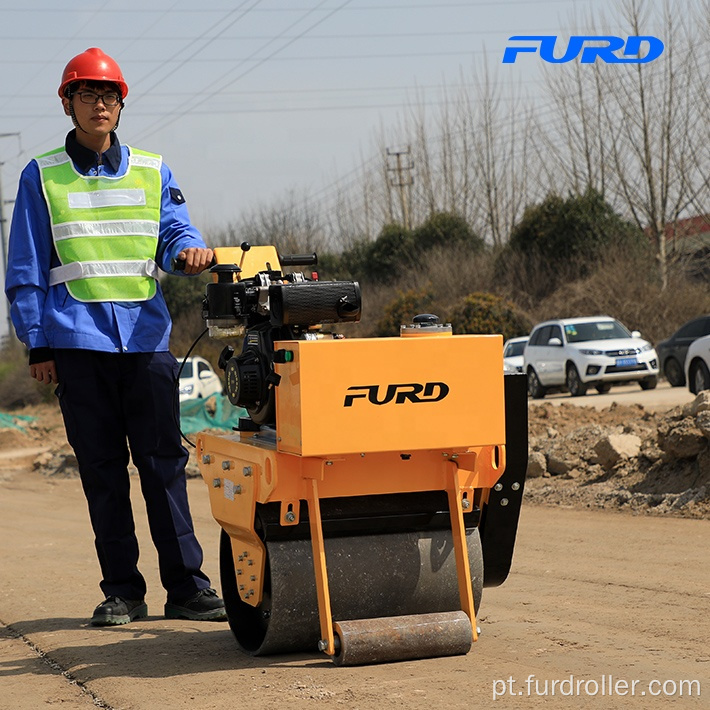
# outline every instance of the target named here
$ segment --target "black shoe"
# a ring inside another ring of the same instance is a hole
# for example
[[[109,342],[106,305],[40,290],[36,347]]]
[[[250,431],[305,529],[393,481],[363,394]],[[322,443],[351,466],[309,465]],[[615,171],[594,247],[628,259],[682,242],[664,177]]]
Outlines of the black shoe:
[[[223,601],[214,589],[208,588],[200,591],[190,598],[166,603],[164,609],[165,617],[171,619],[208,620],[217,621],[226,620],[227,617]]]
[[[126,624],[138,618],[145,618],[147,615],[147,606],[143,600],[129,600],[114,596],[106,598],[102,603],[97,606],[90,621],[91,625],[96,626],[106,626]]]

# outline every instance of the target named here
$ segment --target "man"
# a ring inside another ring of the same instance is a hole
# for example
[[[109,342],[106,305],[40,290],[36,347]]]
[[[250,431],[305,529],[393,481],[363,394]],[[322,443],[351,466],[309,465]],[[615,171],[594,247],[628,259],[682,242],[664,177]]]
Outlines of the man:
[[[29,349],[30,375],[38,381],[55,385],[68,437],[77,457],[103,579],[100,584],[106,599],[95,608],[90,624],[101,626],[123,624],[147,615],[145,581],[137,566],[139,552],[129,494],[128,450],[138,470],[153,541],[158,551],[161,582],[167,591],[165,617],[220,621],[226,617],[223,603],[201,569],[203,553],[194,533],[187,495],[184,469],[188,456],[180,441],[174,392],[178,364],[168,349],[171,322],[157,278],[159,267],[168,272],[174,259],[185,260],[184,274],[198,274],[211,264],[212,253],[190,222],[184,198],[162,157],[119,144],[115,131],[128,89],[118,64],[99,49],[91,48],[73,58],[66,66],[59,91],[64,111],[75,124],[63,147],[33,159],[21,174],[10,234],[6,291],[17,336]]]

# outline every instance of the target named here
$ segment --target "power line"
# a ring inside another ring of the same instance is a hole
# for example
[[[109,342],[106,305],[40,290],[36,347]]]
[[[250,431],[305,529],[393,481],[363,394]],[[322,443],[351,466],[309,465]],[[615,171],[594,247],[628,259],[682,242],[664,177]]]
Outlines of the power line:
[[[241,5],[237,8],[230,11],[217,23],[211,26],[208,30],[204,32],[195,39],[192,43],[195,43],[202,39],[206,33],[213,29],[219,24],[235,13],[240,11],[241,8],[246,4],[248,0],[244,0]],[[247,13],[251,9],[261,1],[262,0],[257,0],[251,8],[249,8],[232,22],[228,27],[230,27],[237,21]],[[169,61],[175,58],[179,53],[175,55],[168,60],[166,60],[157,68],[159,69]],[[138,100],[145,96],[145,92],[144,94],[138,94]],[[142,79],[138,79],[133,85],[140,84],[141,80]],[[196,53],[205,48],[202,46]],[[40,144],[36,144],[32,149],[36,148]],[[155,70],[151,75],[152,76],[154,74]]]
[[[268,108],[244,109],[237,111],[226,110],[228,114],[239,113],[245,113],[268,112],[268,113],[281,112],[285,113],[292,110],[302,111],[325,110],[352,110],[374,108],[390,108],[399,106],[396,104],[358,105],[354,106],[352,104],[342,107],[331,106],[313,107],[299,107],[290,109]],[[541,115],[546,118],[548,114],[558,114],[559,110],[555,106],[551,106],[547,111],[543,111]],[[446,105],[452,102],[442,101],[440,102],[427,102],[425,106]],[[199,91],[201,92],[189,92],[193,96],[202,95],[207,92]],[[471,6],[473,3],[456,3],[456,6]],[[292,35],[281,35],[281,39],[291,38],[298,39]],[[513,3],[497,2],[499,3],[484,3],[497,5],[506,4],[517,4]],[[220,91],[220,95],[227,95],[240,92],[224,92]],[[140,113],[132,115],[140,116],[153,115],[149,113]],[[200,110],[193,110],[189,113],[199,114],[203,112]],[[151,94],[153,96],[165,96],[169,93]],[[437,4],[430,7],[444,7],[448,5]],[[398,6],[397,9],[401,9],[407,6]],[[407,106],[401,106],[402,109],[407,110]],[[174,93],[173,95],[178,96],[182,94]],[[554,123],[554,117],[549,121]],[[381,5],[375,9],[382,9]],[[347,9],[361,9],[353,7]],[[210,10],[210,12],[218,12],[215,10]],[[294,7],[287,10],[293,11]],[[273,11],[272,7],[269,11]],[[241,77],[237,77],[236,81]]]
[[[329,34],[309,35],[308,40],[374,39],[417,38],[456,37],[502,35],[508,36],[515,34],[515,30],[510,28],[499,30],[466,30],[439,32],[435,31],[419,32],[413,32]],[[157,37],[145,36],[147,29],[141,36],[133,39],[131,44],[139,41],[143,41],[152,45],[158,42],[175,42],[194,41],[194,36],[165,35]],[[224,36],[220,32],[220,36],[210,37],[210,41],[224,42],[229,41],[258,41],[271,39],[271,35],[232,35]],[[37,35],[21,36],[14,34],[4,36],[0,35],[0,41],[38,41]],[[549,28],[543,29],[526,28],[526,32],[532,35],[539,34],[547,34],[557,31]],[[102,41],[117,41],[124,40],[125,36],[120,35],[116,36],[102,35]],[[60,41],[65,39],[61,36],[54,37],[42,37],[41,42]],[[149,29],[159,22],[163,15],[154,22]],[[281,39],[291,39],[296,37],[286,35]]]
[[[105,0],[101,7],[93,11],[82,25],[76,29],[72,37],[66,39],[61,49],[56,52],[52,57],[46,60],[22,62],[28,64],[41,64],[43,68],[48,66],[57,59],[60,54],[77,38],[84,28],[94,21],[97,15],[104,11],[105,7],[110,4],[111,0]],[[42,73],[41,69],[25,81],[31,83]],[[20,95],[16,94],[11,98],[16,98]],[[14,62],[10,62],[16,64],[17,60],[16,57]]]
[[[166,15],[173,12],[179,3],[180,0],[175,0],[172,5],[154,20],[151,24],[144,26],[142,32],[131,40],[127,45],[123,47],[123,51],[125,52],[133,46],[141,41],[141,40],[154,42],[155,40],[153,28],[161,22],[162,22]],[[110,39],[104,35],[102,35],[102,42],[108,41],[112,41],[116,39],[122,40],[126,38],[123,37],[115,38]],[[150,36],[145,36],[150,34]]]
[[[220,112],[228,115],[258,113],[281,113],[313,111],[363,110],[395,108],[408,109],[407,103],[397,102],[393,103],[326,105],[298,107],[290,106],[286,107],[282,106],[276,108],[266,107],[247,108],[241,107],[237,109],[220,108]],[[538,103],[536,107],[536,117],[551,115],[559,115],[560,110],[556,99],[551,97],[547,103]],[[413,107],[431,107],[455,104],[461,99],[456,97],[449,100],[423,101],[419,100]],[[5,118],[16,119],[39,118],[42,115],[32,114],[15,114]],[[508,102],[520,100],[517,96],[502,96],[497,97],[497,101]],[[209,114],[211,110],[192,110],[194,115]],[[132,114],[138,116],[152,116],[157,114],[148,111]],[[459,84],[449,88],[458,88],[463,89],[469,86],[468,84]],[[696,80],[695,86],[703,85],[702,80]],[[160,109],[158,115],[164,115],[164,109]],[[408,108],[413,108],[410,103]],[[434,87],[441,89],[446,87]],[[590,90],[588,86],[584,88]]]
[[[93,21],[98,14],[104,10],[106,6],[110,4],[111,0],[105,0],[102,6],[89,15],[87,19],[76,31],[72,37],[68,39],[56,53],[49,59],[41,63],[43,68],[48,66],[56,60],[59,56],[79,35],[83,29]],[[30,84],[42,73],[41,69],[25,81],[25,85]],[[36,121],[22,128],[27,132],[38,122]],[[20,97],[21,93],[16,93],[8,99],[11,101]]]
[[[265,57],[259,59],[256,63],[223,86],[222,89],[227,88],[235,83],[267,61],[271,60],[279,53],[348,5],[353,0],[345,0],[338,7],[333,9],[317,21]],[[150,126],[139,135],[144,137],[152,134],[157,127],[164,128],[178,120],[188,113],[201,101],[200,97],[196,97],[189,106],[166,121],[157,122]],[[321,7],[328,0],[324,0],[315,7],[310,9],[281,33],[250,55],[254,56],[294,27],[309,15]],[[205,89],[206,91],[219,84],[235,70],[231,69],[215,79]]]
[[[182,57],[181,61],[174,67],[171,67],[171,72],[174,72],[189,62],[199,61],[194,58],[205,49],[206,44],[196,49],[192,54],[185,56],[185,50],[191,46],[203,40],[208,43],[212,41],[212,38],[206,37],[212,30],[225,22],[230,16],[240,12],[249,0],[244,0],[239,7],[232,10],[202,33],[191,41],[187,48],[182,47],[170,57],[162,61],[157,69],[150,73],[150,77],[154,76],[156,71],[169,64],[178,57]],[[255,0],[252,6],[243,11],[220,31],[215,37],[220,36],[245,16],[259,4],[262,0]],[[162,80],[158,80],[152,86],[145,90],[139,95],[138,100],[145,97],[155,87],[160,84]],[[141,82],[148,77],[146,76],[137,81],[135,85],[140,86]]]
[[[276,97],[292,95],[299,96],[310,94],[316,95],[323,94],[364,94],[420,91],[462,88],[469,85],[456,83],[444,85],[440,84],[375,86],[343,87],[296,88],[278,89],[250,89],[227,91],[219,91],[218,97],[232,97],[267,96]],[[187,96],[204,95],[214,95],[209,92],[188,90],[189,91],[151,91],[151,98],[161,98],[170,97],[179,98]],[[44,104],[47,100],[45,96],[34,95],[32,96],[23,96],[23,101],[35,100]],[[503,86],[520,84],[520,80],[507,80],[495,82],[499,85]],[[545,79],[527,79],[526,85],[543,83]],[[0,99],[9,98],[7,94],[0,94]],[[10,113],[4,115],[10,117]]]
[[[227,60],[222,57],[195,59],[190,60],[192,64],[223,64],[227,61],[241,63],[254,62],[256,68],[268,60],[282,62],[305,61],[332,61],[339,60],[343,61],[370,59],[407,59],[425,57],[458,56],[465,55],[480,55],[487,54],[486,50],[475,50],[467,49],[451,51],[431,52],[377,53],[343,55],[312,55],[277,57],[271,56],[260,58],[253,55],[259,52],[261,48],[254,53],[246,57],[231,58]],[[136,64],[146,65],[159,64],[159,68],[166,64],[161,60],[129,60],[121,61],[124,66]],[[0,60],[0,64],[15,65],[17,61],[9,60]],[[27,64],[44,63],[40,60],[28,60]],[[280,53],[288,44],[278,50]],[[151,69],[151,76],[157,70]],[[229,83],[231,84],[238,80],[241,76]],[[290,44],[300,36],[295,36]],[[182,62],[179,66],[181,66],[186,62]]]
[[[362,180],[361,176],[366,170],[367,163],[372,164],[378,159],[374,156],[361,166],[354,168],[345,175],[322,188],[311,196],[311,205],[315,197],[315,204],[323,209],[325,204],[331,201],[344,192],[357,186]],[[537,122],[537,126],[541,130],[558,126],[559,106],[556,97],[550,97],[549,101],[530,106],[533,117]],[[430,139],[430,144],[435,144],[444,140],[444,136],[442,135],[437,138]],[[704,79],[696,79],[694,86],[704,86]],[[515,97],[499,97],[499,100],[508,101],[518,100]],[[431,157],[440,157],[441,153],[434,152]],[[549,120],[539,121],[539,119],[549,117]],[[463,131],[453,131],[454,136]],[[344,182],[349,176],[353,176],[351,180]],[[498,140],[506,140],[504,136]],[[651,76],[647,81],[653,81]],[[590,100],[586,97],[582,100]],[[594,87],[590,90],[594,92]],[[575,101],[579,100],[575,96]],[[373,164],[370,169],[374,168]],[[451,103],[456,101],[444,103]]]
[[[529,0],[478,0],[472,2],[420,3],[397,5],[363,5],[347,8],[351,11],[387,11],[391,10],[472,8],[496,6],[508,6],[529,4]],[[39,8],[2,8],[0,13],[42,13],[69,14],[75,12],[75,9],[53,7]],[[102,11],[102,14],[156,14],[163,11],[159,9],[129,9],[115,7]],[[291,12],[305,12],[311,8],[287,6],[283,7],[261,8],[257,12],[266,13]],[[176,10],[174,14],[196,14],[203,15],[224,12],[220,9],[201,8]],[[590,3],[594,0],[545,0],[551,4],[573,4]]]

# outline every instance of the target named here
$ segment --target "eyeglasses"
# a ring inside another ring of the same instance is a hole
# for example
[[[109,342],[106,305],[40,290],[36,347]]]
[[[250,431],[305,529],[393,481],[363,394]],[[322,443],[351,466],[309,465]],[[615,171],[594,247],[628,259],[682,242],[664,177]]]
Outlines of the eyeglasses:
[[[104,94],[100,94],[90,91],[79,91],[77,94],[81,102],[87,104],[96,104],[100,99],[104,105],[108,107],[113,107],[119,104],[121,100],[121,96],[114,92]]]

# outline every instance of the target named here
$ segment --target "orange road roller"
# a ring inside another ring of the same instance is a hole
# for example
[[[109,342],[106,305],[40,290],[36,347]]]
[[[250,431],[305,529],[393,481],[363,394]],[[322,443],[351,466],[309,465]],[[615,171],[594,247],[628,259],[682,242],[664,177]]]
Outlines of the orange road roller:
[[[351,281],[318,281],[316,273],[284,272],[287,267],[316,265],[316,254],[281,256],[274,247],[244,245],[217,249],[212,281],[206,287],[202,313],[211,337],[241,339],[240,353],[227,345],[220,358],[230,402],[247,411],[234,434],[200,433],[196,444],[201,473],[209,491],[213,516],[222,528],[220,548],[221,587],[232,631],[244,653],[262,655],[321,650],[338,665],[356,665],[468,653],[478,634],[476,616],[484,587],[502,584],[511,566],[527,464],[527,395],[524,375],[504,375],[501,335],[452,335],[450,327],[428,313],[418,316],[394,338],[344,338],[328,328],[360,320],[360,285]]]

